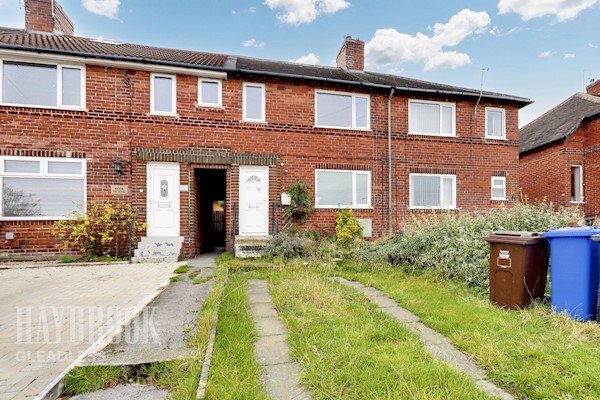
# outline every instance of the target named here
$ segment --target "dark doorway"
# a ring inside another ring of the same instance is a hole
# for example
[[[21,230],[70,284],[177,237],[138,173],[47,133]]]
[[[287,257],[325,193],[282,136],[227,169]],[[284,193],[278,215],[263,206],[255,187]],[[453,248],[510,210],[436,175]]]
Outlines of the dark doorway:
[[[195,169],[195,175],[198,198],[198,225],[200,237],[200,250],[202,253],[211,251],[220,247],[225,247],[225,229],[226,225],[225,220],[226,182],[226,169]]]

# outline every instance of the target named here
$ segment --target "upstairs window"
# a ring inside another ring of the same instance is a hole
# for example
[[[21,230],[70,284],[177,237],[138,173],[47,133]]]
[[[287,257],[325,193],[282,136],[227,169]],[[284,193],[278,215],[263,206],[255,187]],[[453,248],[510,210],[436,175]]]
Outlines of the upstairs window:
[[[491,200],[506,200],[506,177],[499,177],[493,176],[491,179]]]
[[[176,79],[174,75],[152,74],[151,77],[151,114],[172,116],[176,115]]]
[[[84,105],[85,89],[83,68],[75,66],[55,65],[49,65],[7,61],[2,61],[1,66],[1,104],[40,107],[49,107],[82,109]]]
[[[413,174],[410,174],[410,208],[419,209],[434,208],[432,209],[451,208],[456,208],[456,175]]]
[[[356,129],[370,129],[370,98],[366,95],[349,94],[337,92],[333,92],[317,91],[315,109],[316,126],[321,127]]]
[[[409,100],[409,133],[415,134],[445,136],[455,136],[455,103],[423,101],[425,100]]]
[[[579,203],[583,201],[583,183],[582,166],[578,165],[571,165],[571,202],[575,203]]]
[[[323,208],[354,207],[352,208],[367,208],[371,206],[371,175],[370,171],[319,170],[316,170],[316,182],[315,191],[316,207]]]
[[[220,80],[215,80],[199,78],[199,92],[198,105],[205,107],[213,107],[218,108],[222,107],[222,84]]]
[[[0,162],[0,220],[43,220],[64,219],[65,215],[74,211],[85,209],[86,177],[86,161],[81,159],[23,157],[1,157]]]
[[[244,83],[243,88],[243,120],[249,122],[265,122],[265,87],[263,84],[249,83]]]
[[[505,110],[501,108],[491,108],[487,107],[486,110],[486,130],[485,135],[487,138],[500,139],[506,139],[505,124]]]

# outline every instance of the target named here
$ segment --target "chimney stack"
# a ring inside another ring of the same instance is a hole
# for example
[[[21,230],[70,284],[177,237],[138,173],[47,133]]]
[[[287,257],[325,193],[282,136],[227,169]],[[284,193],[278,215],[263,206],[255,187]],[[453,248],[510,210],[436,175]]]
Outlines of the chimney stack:
[[[599,96],[600,94],[600,80],[593,80],[586,88],[586,92],[591,95],[594,95]]]
[[[337,67],[349,70],[360,71],[364,71],[364,51],[365,43],[358,39],[353,39],[350,35],[346,36],[343,44],[337,55],[336,61]]]
[[[61,6],[54,0],[25,0],[25,27],[27,31],[40,32],[55,33],[67,35],[73,35],[74,29],[73,24]]]

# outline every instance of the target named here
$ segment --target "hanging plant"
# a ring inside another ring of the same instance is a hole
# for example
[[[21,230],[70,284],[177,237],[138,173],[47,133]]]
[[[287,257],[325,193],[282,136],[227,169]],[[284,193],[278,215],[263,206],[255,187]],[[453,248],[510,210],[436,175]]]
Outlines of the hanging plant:
[[[294,221],[305,222],[309,214],[313,211],[311,194],[307,184],[301,181],[297,181],[288,187],[287,192],[290,196],[290,205],[286,211],[286,215]]]

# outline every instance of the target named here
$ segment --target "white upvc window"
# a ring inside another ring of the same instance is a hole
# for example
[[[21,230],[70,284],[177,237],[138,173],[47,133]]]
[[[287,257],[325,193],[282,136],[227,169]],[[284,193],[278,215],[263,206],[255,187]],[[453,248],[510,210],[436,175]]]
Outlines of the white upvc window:
[[[326,170],[319,169],[315,171],[315,207],[320,208],[371,208],[371,171]]]
[[[413,134],[443,136],[456,136],[456,131],[455,127],[456,123],[455,111],[456,107],[455,103],[443,102],[437,102],[411,99],[409,102],[409,133]]]
[[[85,109],[85,70],[83,66],[32,63],[28,62],[5,60],[0,60],[0,104],[4,105],[34,107],[39,108],[56,108],[81,110]]]
[[[86,159],[25,157],[8,157],[0,157],[0,220],[52,220],[65,219],[66,215],[74,211],[86,210]]]
[[[491,176],[491,200],[506,200],[506,177]]]
[[[571,165],[571,203],[579,203],[583,202],[583,173],[581,165]]]
[[[172,75],[152,73],[151,76],[151,114],[157,115],[172,116],[176,116],[176,76]]]
[[[440,209],[445,208],[452,209],[456,208],[456,175],[429,174],[414,173],[410,175],[410,208],[415,209]]]
[[[222,81],[213,79],[199,78],[198,97],[198,105],[203,107],[207,107],[222,108]]]
[[[265,111],[266,105],[265,86],[264,84],[252,83],[245,82],[243,85],[243,121],[252,122],[266,122]]]
[[[505,116],[505,109],[499,108],[486,107],[486,118],[485,124],[486,128],[485,135],[486,138],[499,139],[506,139]]]
[[[367,95],[317,90],[315,96],[315,124],[317,127],[350,129],[370,129],[370,96]]]

